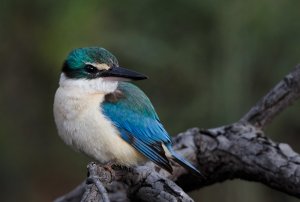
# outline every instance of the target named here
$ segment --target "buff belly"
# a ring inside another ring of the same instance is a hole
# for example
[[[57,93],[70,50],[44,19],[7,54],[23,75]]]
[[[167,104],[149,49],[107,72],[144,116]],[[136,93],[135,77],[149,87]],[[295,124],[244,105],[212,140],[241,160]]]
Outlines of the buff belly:
[[[93,158],[101,163],[106,163],[110,161],[114,161],[121,165],[127,165],[125,166],[136,165],[146,160],[145,157],[142,155],[130,145],[121,138],[117,129],[102,113],[100,109],[100,104],[104,98],[104,94],[96,93],[89,93],[81,92],[77,89],[68,89],[61,87],[56,92],[54,104],[54,112],[55,122],[60,136],[64,141],[67,144]]]

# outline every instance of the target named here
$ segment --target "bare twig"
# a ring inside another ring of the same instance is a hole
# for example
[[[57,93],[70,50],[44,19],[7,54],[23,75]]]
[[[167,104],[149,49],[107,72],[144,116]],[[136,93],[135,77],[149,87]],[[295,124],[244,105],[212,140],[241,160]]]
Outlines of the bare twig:
[[[99,176],[97,171],[98,169],[97,165],[93,162],[92,162],[87,165],[88,170],[89,174],[87,181],[88,185],[91,181],[97,188],[98,193],[96,193],[96,195],[100,194],[99,200],[103,202],[110,202],[106,188],[105,188],[100,180]],[[93,186],[89,186],[84,195],[86,197],[83,197],[82,202],[86,202],[90,201],[89,196],[92,194],[90,194],[94,189],[94,187]],[[103,177],[102,179],[104,179]]]

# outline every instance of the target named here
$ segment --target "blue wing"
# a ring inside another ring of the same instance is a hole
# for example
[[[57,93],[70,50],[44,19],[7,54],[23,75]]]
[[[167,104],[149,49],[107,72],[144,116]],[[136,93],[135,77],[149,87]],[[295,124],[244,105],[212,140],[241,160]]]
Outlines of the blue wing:
[[[130,83],[124,82],[120,82],[117,89],[114,93],[107,95],[105,100],[102,104],[103,114],[110,119],[119,130],[122,138],[155,163],[169,171],[172,172],[172,168],[163,148],[162,144],[169,146],[171,146],[171,140],[168,134],[162,125],[148,97],[137,87]]]

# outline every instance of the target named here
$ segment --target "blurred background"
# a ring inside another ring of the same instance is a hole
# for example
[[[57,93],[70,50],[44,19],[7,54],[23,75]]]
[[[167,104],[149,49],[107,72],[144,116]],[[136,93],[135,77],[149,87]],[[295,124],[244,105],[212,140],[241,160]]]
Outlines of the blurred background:
[[[136,83],[147,93],[170,134],[176,134],[192,127],[210,128],[235,122],[300,61],[300,1],[262,0],[233,1],[189,0],[146,0],[142,1],[134,0],[123,1],[93,0],[82,1],[70,0],[31,0],[23,1],[1,0],[0,5],[0,57],[1,61],[0,74],[0,121],[0,171],[1,175],[0,186],[1,190],[0,201],[49,201],[71,190],[86,177],[86,165],[89,159],[65,146],[57,134],[52,115],[53,98],[57,87],[62,64],[69,51],[77,47],[102,46],[109,50],[117,56],[121,65],[144,73],[150,76],[149,80]],[[189,194],[197,201],[224,202],[240,201],[251,202],[295,202],[294,198],[278,192],[256,183],[234,180],[204,188]],[[274,140],[290,144],[296,151],[300,153],[300,121],[299,117],[300,103],[291,107],[275,119],[266,130],[266,134]]]

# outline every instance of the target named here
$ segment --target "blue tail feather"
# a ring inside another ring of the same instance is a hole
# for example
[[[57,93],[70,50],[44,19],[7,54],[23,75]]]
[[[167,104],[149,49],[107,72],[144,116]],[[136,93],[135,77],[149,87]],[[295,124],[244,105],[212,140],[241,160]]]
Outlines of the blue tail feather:
[[[171,154],[172,154],[173,160],[182,166],[196,176],[203,178],[206,178],[204,174],[203,174],[196,168],[190,163],[181,156],[174,151],[171,146],[168,146],[168,148]]]

